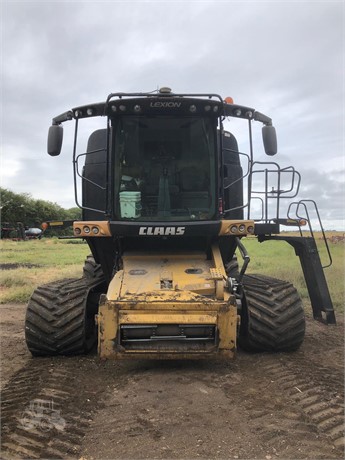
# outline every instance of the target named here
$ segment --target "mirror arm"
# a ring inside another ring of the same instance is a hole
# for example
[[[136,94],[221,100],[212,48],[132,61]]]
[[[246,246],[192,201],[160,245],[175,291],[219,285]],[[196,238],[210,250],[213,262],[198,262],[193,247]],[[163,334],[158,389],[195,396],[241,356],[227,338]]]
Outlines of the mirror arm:
[[[255,111],[254,114],[254,120],[261,122],[267,126],[272,126],[272,119],[269,117],[257,111]]]
[[[53,118],[52,123],[54,125],[59,125],[62,123],[73,119],[73,113],[72,111],[68,111],[64,113],[57,116]]]

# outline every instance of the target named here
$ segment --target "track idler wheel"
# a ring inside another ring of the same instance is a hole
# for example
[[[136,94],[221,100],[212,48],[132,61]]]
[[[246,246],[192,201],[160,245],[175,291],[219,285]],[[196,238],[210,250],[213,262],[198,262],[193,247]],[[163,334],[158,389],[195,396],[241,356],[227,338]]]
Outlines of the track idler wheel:
[[[99,279],[93,280],[83,278],[62,280],[43,285],[37,288],[32,295],[28,304],[25,322],[25,333],[27,346],[32,354],[36,356],[57,355],[70,355],[86,353],[94,346],[97,338],[97,330],[93,316],[97,313],[99,297],[101,293],[100,288],[103,283],[99,283]]]
[[[305,331],[305,318],[302,303],[299,295],[297,291],[291,283],[263,275],[245,275],[243,278],[243,291],[244,295],[240,330],[239,337],[239,345],[244,349],[248,351],[264,351],[285,352],[297,350],[303,342]]]

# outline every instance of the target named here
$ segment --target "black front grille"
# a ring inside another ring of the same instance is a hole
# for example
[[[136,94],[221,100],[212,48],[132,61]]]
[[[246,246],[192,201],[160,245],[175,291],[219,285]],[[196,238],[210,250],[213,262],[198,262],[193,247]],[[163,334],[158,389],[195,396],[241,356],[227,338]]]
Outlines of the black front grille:
[[[145,350],[178,351],[183,348],[186,352],[196,350],[200,351],[204,350],[207,351],[215,346],[216,342],[216,329],[215,325],[185,324],[133,324],[129,325],[120,325],[120,345],[128,350]]]

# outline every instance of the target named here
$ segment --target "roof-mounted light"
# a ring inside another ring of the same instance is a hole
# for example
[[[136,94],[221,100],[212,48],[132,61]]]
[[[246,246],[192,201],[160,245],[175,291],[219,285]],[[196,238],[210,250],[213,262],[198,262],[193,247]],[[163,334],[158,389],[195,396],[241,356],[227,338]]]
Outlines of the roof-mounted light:
[[[163,87],[159,89],[159,93],[164,94],[171,94],[172,92],[171,88],[167,87]]]
[[[228,104],[233,104],[234,102],[232,97],[226,97],[224,101]]]

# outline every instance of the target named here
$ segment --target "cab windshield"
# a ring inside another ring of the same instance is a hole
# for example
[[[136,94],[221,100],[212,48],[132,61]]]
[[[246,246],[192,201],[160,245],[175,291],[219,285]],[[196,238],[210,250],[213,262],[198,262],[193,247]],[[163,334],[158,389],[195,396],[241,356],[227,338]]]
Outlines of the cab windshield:
[[[216,186],[216,145],[214,121],[210,118],[194,117],[143,117],[127,116],[116,120],[114,128],[115,166],[115,210],[117,217],[121,220],[153,221],[204,220],[214,218],[216,210],[215,198]]]

